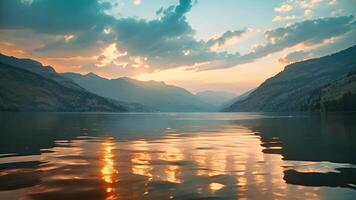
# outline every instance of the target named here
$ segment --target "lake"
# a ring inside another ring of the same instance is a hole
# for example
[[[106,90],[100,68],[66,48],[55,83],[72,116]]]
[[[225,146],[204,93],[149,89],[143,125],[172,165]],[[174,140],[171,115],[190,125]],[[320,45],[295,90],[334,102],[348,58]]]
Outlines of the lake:
[[[155,200],[166,199],[334,199],[356,199],[356,113],[319,114],[277,113],[128,113],[121,114],[113,113],[0,113],[0,199],[32,199],[36,200],[67,199],[151,199]]]

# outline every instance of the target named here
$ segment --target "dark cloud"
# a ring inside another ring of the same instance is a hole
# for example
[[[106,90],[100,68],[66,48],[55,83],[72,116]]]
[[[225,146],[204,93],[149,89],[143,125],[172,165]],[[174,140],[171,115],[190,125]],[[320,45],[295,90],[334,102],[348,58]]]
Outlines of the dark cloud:
[[[156,12],[161,18],[149,21],[135,18],[123,18],[118,20],[116,24],[117,43],[119,48],[127,51],[131,56],[142,56],[147,58],[147,64],[154,70],[159,70],[184,66],[188,66],[191,69],[196,69],[195,66],[216,60],[222,60],[239,54],[230,54],[226,52],[216,52],[211,50],[211,46],[217,43],[221,45],[229,39],[233,37],[240,36],[245,33],[248,29],[236,31],[226,31],[219,39],[207,41],[199,41],[194,38],[195,31],[186,20],[185,14],[191,10],[193,2],[190,0],[180,0],[179,5],[160,9]]]
[[[32,54],[43,54],[49,56],[74,56],[77,54],[85,55],[92,54],[110,42],[114,40],[113,34],[104,34],[103,30],[115,23],[115,18],[104,13],[104,11],[112,6],[108,3],[101,3],[96,0],[62,0],[58,1],[54,0],[35,0],[26,2],[19,0],[0,0],[0,29],[30,30],[51,35],[74,35],[73,39],[66,41],[64,37],[55,37],[52,41],[44,43],[40,48],[33,49]]]
[[[218,55],[210,50],[204,41],[197,41],[194,37],[194,31],[187,21],[185,15],[192,7],[192,1],[188,0],[181,0],[178,6],[171,6],[165,9],[163,8],[156,12],[160,15],[159,19],[149,21],[133,18],[125,18],[117,20],[116,30],[118,47],[123,48],[133,56],[143,56],[148,58],[148,62],[155,68],[166,68],[177,67],[183,65],[191,65],[195,63],[202,62],[212,59]]]
[[[54,0],[33,0],[30,4],[20,0],[0,0],[0,29],[31,29],[39,32],[51,34],[68,34],[81,32],[96,27],[103,27],[112,24],[115,19],[103,12],[112,6],[108,3],[100,3],[96,0],[62,0],[58,1]]]
[[[76,35],[73,34],[73,38],[67,41],[64,37],[57,38],[52,41],[47,43],[41,47],[33,50],[33,53],[38,54],[44,54],[50,56],[69,56],[79,54],[84,55],[97,54],[101,52],[99,51],[109,44],[115,42],[115,35],[111,33],[112,34],[105,34],[102,28],[93,27]]]

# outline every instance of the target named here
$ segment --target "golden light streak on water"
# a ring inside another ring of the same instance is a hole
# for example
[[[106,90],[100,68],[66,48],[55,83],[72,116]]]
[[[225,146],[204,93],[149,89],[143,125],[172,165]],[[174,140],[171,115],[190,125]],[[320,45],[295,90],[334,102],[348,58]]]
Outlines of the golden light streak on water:
[[[165,170],[165,174],[167,181],[175,183],[180,183],[183,181],[181,180],[177,177],[180,172],[180,168],[178,166],[172,165],[168,165],[170,166],[167,166]]]
[[[223,184],[215,182],[209,184],[209,188],[214,191],[216,191],[221,189],[226,186],[223,185]]]
[[[103,158],[102,160],[104,164],[102,168],[101,167],[101,172],[102,178],[105,182],[106,193],[108,194],[106,200],[114,200],[118,199],[118,195],[115,188],[113,186],[114,183],[118,181],[116,174],[119,172],[115,169],[114,162],[114,154],[112,151],[114,148],[114,143],[110,141],[106,141],[108,142],[103,143]]]

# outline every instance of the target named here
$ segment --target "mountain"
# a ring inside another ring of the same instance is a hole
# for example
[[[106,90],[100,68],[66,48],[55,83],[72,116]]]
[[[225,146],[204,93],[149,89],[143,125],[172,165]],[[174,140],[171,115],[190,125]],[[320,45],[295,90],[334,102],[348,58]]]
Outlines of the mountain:
[[[43,66],[39,62],[27,59],[18,59],[14,57],[8,57],[1,54],[0,57],[0,110],[5,111],[91,111],[110,111],[120,112],[145,109],[142,105],[120,102],[112,100],[90,93],[69,79],[57,74],[53,68]]]
[[[286,66],[284,70],[273,77],[268,79],[263,83],[244,100],[236,102],[224,111],[292,111],[313,110],[305,107],[312,104],[310,101],[315,100],[315,93],[331,89],[333,87],[325,88],[329,85],[347,75],[347,74],[356,70],[356,61],[355,57],[356,53],[356,46],[353,46],[347,49],[331,55],[299,62]],[[354,85],[347,86],[341,86],[346,88],[350,87],[354,87]],[[347,81],[345,83],[350,84]]]
[[[336,81],[331,83],[320,89],[315,91],[308,102],[303,105],[302,110],[307,111],[356,111],[356,70],[355,72],[351,72],[345,76]]]
[[[196,93],[196,95],[200,100],[212,105],[219,107],[223,104],[232,99],[236,96],[235,94],[223,91],[216,91],[206,90],[208,91],[204,91]]]
[[[237,102],[243,101],[244,100],[248,98],[248,96],[257,88],[255,88],[250,90],[246,92],[245,92],[238,96],[227,101],[223,103],[220,107],[221,110],[224,110],[228,108],[233,104]]]
[[[142,104],[156,110],[168,112],[199,111],[210,111],[214,110],[214,107],[204,102],[188,91],[182,88],[165,84],[164,82],[150,81],[140,81],[126,77],[114,79],[106,79],[92,73],[85,75],[74,73],[62,73],[63,76],[71,79],[76,83],[87,90],[98,95],[120,101],[133,102]]]
[[[58,83],[66,87],[79,90],[84,90],[80,86],[76,84],[71,80],[62,76],[55,71],[51,66],[43,66],[41,63],[31,59],[23,59],[10,56],[7,56],[0,53],[0,63],[7,64],[7,65],[27,70],[57,82]]]

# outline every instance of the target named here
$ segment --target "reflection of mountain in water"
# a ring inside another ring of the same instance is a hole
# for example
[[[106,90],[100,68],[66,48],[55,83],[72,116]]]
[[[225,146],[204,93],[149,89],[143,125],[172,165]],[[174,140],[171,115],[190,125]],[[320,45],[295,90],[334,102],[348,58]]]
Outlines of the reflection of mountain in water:
[[[324,173],[316,172],[299,172],[295,170],[287,170],[285,171],[284,180],[289,184],[301,185],[308,186],[319,186],[340,187],[344,187],[349,188],[356,189],[356,168],[338,168],[338,172],[328,172]]]
[[[296,118],[273,118],[250,120],[242,123],[261,136],[261,145],[265,147],[263,153],[281,154],[284,160],[303,161],[326,161],[340,163],[356,163],[356,158],[353,152],[356,152],[356,148],[355,144],[356,140],[356,124],[354,123],[356,119],[354,114],[333,114],[329,115],[319,115],[303,116]],[[344,187],[356,189],[356,168],[337,168],[332,172],[300,172],[294,169],[286,169],[284,172],[284,180],[289,184],[312,186]],[[241,124],[241,122],[236,122],[236,124]]]
[[[311,114],[305,114],[295,117],[273,118],[268,118],[234,122],[237,124],[245,126],[257,133],[261,137],[262,145],[267,147],[265,148],[266,153],[277,153],[282,155],[285,160],[319,161],[327,161],[339,163],[351,163],[356,164],[356,158],[352,152],[356,152],[356,123],[355,125],[356,118],[355,114],[350,113],[348,114],[331,114],[327,115]],[[267,148],[269,147],[280,147],[278,148]]]

